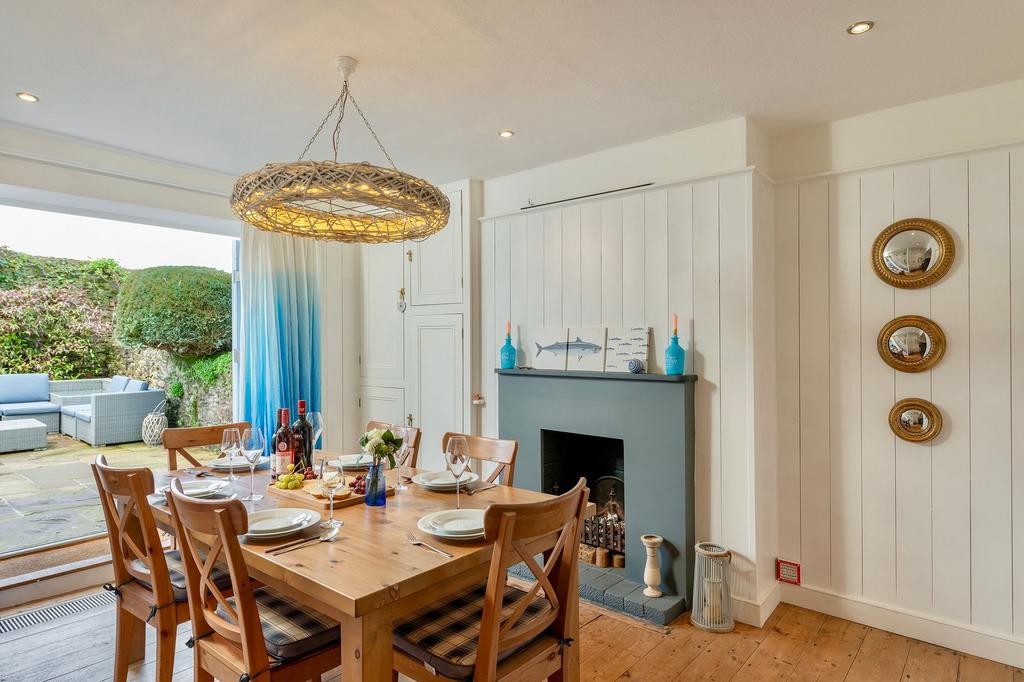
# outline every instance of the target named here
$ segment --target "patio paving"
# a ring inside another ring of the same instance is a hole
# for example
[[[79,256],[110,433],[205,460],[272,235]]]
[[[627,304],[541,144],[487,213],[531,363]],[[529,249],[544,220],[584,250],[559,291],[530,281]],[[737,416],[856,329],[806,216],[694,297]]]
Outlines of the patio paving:
[[[111,466],[146,466],[153,469],[166,469],[166,450],[137,443],[94,448],[85,443],[57,434],[50,434],[47,450],[0,454],[0,556],[40,546],[84,537],[106,531],[90,467],[97,454],[103,454]],[[217,453],[210,452],[211,459]]]

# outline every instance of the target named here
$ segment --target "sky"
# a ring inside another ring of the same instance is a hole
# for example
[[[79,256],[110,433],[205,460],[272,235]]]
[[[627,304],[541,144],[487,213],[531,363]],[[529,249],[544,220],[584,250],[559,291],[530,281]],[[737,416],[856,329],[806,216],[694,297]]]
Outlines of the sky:
[[[42,256],[88,259],[111,258],[127,269],[138,269],[163,265],[200,265],[230,272],[232,257],[232,237],[89,217],[0,205],[0,246],[6,246],[16,251]]]

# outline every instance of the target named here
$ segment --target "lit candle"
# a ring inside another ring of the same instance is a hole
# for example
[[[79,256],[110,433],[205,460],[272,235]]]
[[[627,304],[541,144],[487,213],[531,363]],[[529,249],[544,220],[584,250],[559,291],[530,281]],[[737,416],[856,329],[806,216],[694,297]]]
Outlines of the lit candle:
[[[673,336],[678,336],[678,315],[673,312],[672,319]]]
[[[505,327],[506,336],[510,336],[511,332],[511,323],[507,319]]]

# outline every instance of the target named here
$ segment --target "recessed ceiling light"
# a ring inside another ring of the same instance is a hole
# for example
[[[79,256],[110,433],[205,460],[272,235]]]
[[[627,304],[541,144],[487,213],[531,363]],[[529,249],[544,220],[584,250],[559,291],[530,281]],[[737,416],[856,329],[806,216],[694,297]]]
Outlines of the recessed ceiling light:
[[[508,129],[504,129],[498,132],[500,138],[510,138],[515,135],[515,131]]]
[[[863,21],[858,21],[848,26],[846,30],[849,35],[861,35],[871,30],[874,26],[874,22],[869,20],[861,20]]]
[[[31,93],[27,92],[17,92],[16,95],[17,98],[23,101],[31,103],[35,103],[39,101],[39,97]]]

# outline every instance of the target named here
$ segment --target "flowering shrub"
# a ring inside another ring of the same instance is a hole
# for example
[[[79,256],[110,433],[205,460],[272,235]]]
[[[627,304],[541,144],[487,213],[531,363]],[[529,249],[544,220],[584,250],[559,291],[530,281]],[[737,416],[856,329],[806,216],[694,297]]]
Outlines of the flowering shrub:
[[[50,287],[36,284],[12,290],[0,290],[0,373],[20,373],[47,372],[52,380],[110,376],[116,363],[116,349],[113,343],[112,324],[109,307],[97,303],[82,289],[74,287]]]

